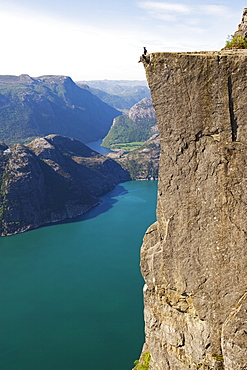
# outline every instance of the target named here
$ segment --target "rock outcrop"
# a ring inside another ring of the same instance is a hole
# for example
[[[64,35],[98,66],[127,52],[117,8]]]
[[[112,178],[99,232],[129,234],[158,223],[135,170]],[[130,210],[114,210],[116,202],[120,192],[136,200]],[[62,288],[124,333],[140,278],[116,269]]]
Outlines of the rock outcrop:
[[[83,214],[96,205],[100,203],[98,196],[113,189],[116,184],[130,179],[129,175],[118,163],[95,152],[77,140],[55,135],[50,135],[43,138],[37,138],[26,146],[18,144],[8,147],[0,142],[0,236],[9,235],[35,228],[41,225],[63,220]]]
[[[244,8],[244,9],[241,22],[238,27],[238,29],[235,33],[234,36],[239,36],[243,38],[246,38],[247,36],[247,8]]]
[[[149,98],[145,98],[135,104],[130,110],[128,114],[129,118],[135,123],[139,122],[141,123],[147,121],[152,121],[152,119],[155,124],[156,122],[155,112],[153,107],[152,100]]]
[[[145,280],[144,293],[146,342],[143,350],[151,353],[150,370],[220,369],[229,370],[247,370],[247,125],[246,121],[247,107],[247,51],[242,50],[231,51],[183,53],[156,53],[148,55],[143,61],[159,127],[161,150],[157,214],[157,222],[147,230],[141,252],[141,269]]]

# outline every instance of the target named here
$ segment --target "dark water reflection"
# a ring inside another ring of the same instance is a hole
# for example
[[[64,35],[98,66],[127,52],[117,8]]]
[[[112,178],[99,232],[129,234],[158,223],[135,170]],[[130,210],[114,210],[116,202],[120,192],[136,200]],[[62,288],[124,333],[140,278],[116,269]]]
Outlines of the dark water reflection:
[[[103,213],[108,212],[119,200],[118,198],[122,196],[123,195],[128,193],[128,191],[124,186],[124,184],[120,184],[113,190],[105,195],[101,196],[100,198],[102,202],[102,203],[96,206],[86,213],[84,215],[78,216],[72,219],[68,219],[65,221],[60,223],[74,222],[78,222],[96,217]]]

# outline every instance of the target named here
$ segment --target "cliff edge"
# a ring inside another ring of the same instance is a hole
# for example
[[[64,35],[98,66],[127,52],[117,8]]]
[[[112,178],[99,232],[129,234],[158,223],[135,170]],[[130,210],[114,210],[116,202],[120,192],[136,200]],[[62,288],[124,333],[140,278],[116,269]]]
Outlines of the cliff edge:
[[[172,53],[156,53],[148,55],[143,61],[159,127],[161,149],[157,214],[157,222],[147,230],[141,252],[141,269],[145,280],[144,293],[144,306],[146,342],[144,348],[144,352],[150,352],[151,358],[149,369],[154,370],[216,369],[241,370],[247,369],[247,167],[247,124],[246,120],[247,104],[247,50],[224,51],[218,52]]]

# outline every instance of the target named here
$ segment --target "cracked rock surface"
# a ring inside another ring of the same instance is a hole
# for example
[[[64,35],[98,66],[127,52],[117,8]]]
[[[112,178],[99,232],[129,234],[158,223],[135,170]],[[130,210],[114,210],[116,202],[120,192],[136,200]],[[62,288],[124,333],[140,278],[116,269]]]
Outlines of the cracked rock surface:
[[[235,370],[247,370],[247,147],[247,51],[242,50],[231,51],[187,53],[156,53],[148,55],[143,61],[159,127],[161,150],[157,215],[157,222],[147,230],[141,252],[141,269],[145,280],[144,295],[145,332],[146,336],[145,351],[150,351],[151,355],[150,370],[220,369]]]

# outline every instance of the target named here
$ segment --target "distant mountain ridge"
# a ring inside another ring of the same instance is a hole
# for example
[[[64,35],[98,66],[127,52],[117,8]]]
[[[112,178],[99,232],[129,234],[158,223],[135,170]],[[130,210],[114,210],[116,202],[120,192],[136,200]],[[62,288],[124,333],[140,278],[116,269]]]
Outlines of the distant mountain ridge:
[[[144,87],[148,88],[148,86],[146,80],[109,80],[106,79],[102,80],[87,80],[77,81],[77,83],[80,83],[85,84],[91,87],[92,88],[99,89],[108,93],[109,94],[114,94],[118,95],[124,93],[135,90],[135,89],[140,87]]]
[[[49,75],[34,78],[27,75],[13,76],[5,75],[0,77],[0,140],[7,143],[24,142],[36,137],[41,137],[50,134],[58,134],[65,136],[73,137],[83,142],[88,142],[100,139],[106,135],[115,117],[122,113],[103,102],[89,91],[78,86],[70,77]]]
[[[120,80],[95,80],[91,81],[87,81],[77,82],[78,86],[87,89],[106,103],[112,106],[117,109],[125,112],[131,108],[136,103],[144,98],[150,98],[150,91],[147,85],[146,81],[142,81]]]

